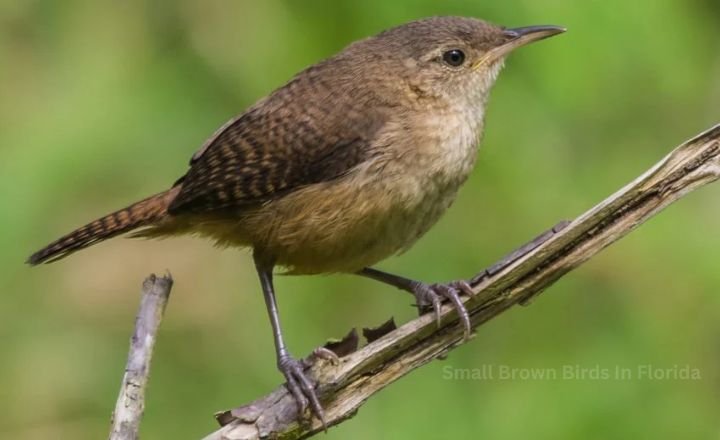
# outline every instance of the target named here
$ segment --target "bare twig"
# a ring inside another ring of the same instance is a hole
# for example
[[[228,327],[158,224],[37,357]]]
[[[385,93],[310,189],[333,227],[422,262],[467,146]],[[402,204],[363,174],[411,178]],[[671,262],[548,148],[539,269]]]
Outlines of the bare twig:
[[[465,302],[475,327],[519,303],[524,304],[569,271],[575,268],[682,196],[720,177],[720,124],[684,143],[638,178],[570,223],[532,251],[496,273],[484,271],[473,279],[472,286],[476,294]],[[324,405],[328,425],[335,425],[353,416],[365,400],[405,374],[445,354],[462,343],[462,328],[457,325],[458,317],[451,307],[446,306],[443,311],[441,328],[437,328],[433,317],[427,315],[417,318],[360,349],[342,358],[339,366],[320,361],[313,366],[312,373],[319,383],[319,392]],[[205,440],[277,438],[307,438],[324,429],[316,419],[302,424],[297,422],[297,405],[282,385],[270,394],[251,403],[216,415],[223,427],[207,436]]]
[[[109,436],[109,440],[133,440],[139,438],[139,426],[143,415],[145,394],[149,373],[152,353],[158,329],[169,297],[173,282],[170,275],[159,278],[151,274],[143,283],[141,304],[136,319],[135,328],[130,343],[130,347],[124,376],[115,409],[112,418],[112,428]]]

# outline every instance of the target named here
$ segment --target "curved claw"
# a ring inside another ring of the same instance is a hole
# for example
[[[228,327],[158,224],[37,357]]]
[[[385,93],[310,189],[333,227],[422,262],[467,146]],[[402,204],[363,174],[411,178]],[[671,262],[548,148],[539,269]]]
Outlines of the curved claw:
[[[414,287],[414,291],[418,307],[421,314],[426,311],[433,310],[438,327],[440,326],[441,316],[442,298],[450,301],[459,314],[460,321],[463,327],[463,331],[464,339],[469,340],[472,330],[469,314],[460,297],[460,292],[474,297],[474,292],[469,284],[465,281],[456,281],[445,284],[438,284],[428,285],[423,283],[419,283]]]
[[[339,357],[336,353],[329,349],[325,347],[316,347],[313,351],[307,360],[311,363],[316,359],[321,359],[325,360],[329,362],[333,365],[339,365],[340,361]]]
[[[435,289],[441,291],[443,297],[451,301],[454,307],[457,311],[461,322],[464,328],[464,340],[469,340],[472,329],[468,312],[459,296],[459,290],[452,286],[440,284],[433,286]]]
[[[463,280],[456,280],[458,281],[453,281],[447,284],[451,287],[453,287],[459,290],[463,293],[471,297],[475,296],[476,294],[472,287],[467,281]]]
[[[421,315],[432,310],[434,314],[437,326],[440,327],[441,321],[441,297],[434,291],[433,287],[424,283],[414,282],[413,289],[416,300],[416,306],[418,309],[418,313]]]
[[[295,359],[287,354],[278,361],[278,369],[282,372],[286,379],[286,386],[295,399],[298,404],[299,416],[303,415],[309,403],[313,413],[321,422],[326,431],[327,428],[323,409],[316,394],[314,384],[305,373],[303,362]]]

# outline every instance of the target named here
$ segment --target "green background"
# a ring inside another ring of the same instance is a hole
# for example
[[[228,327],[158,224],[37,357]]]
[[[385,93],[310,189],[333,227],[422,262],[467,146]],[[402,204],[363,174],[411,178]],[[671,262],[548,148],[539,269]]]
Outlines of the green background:
[[[379,267],[428,281],[467,277],[560,219],[578,215],[641,173],[678,143],[720,121],[720,4],[717,0],[491,1],[256,1],[0,1],[0,438],[104,438],[121,377],[143,277],[169,269],[177,280],[156,349],[142,434],[146,438],[198,438],[216,428],[212,412],[252,400],[278,385],[269,325],[248,252],[215,249],[207,242],[190,238],[151,242],[117,239],[52,265],[31,269],[22,264],[28,254],[61,234],[100,215],[165,188],[185,171],[188,158],[219,125],[308,65],[334,53],[352,41],[405,21],[431,15],[469,15],[512,26],[552,23],[569,27],[566,34],[513,53],[493,92],[480,159],[475,172],[444,219],[406,255],[383,262]],[[353,420],[330,430],[327,439],[408,438],[661,438],[717,438],[720,433],[720,233],[720,188],[710,186],[686,198],[549,289],[528,308],[517,308],[480,328],[474,341],[405,378],[370,400]],[[410,297],[371,281],[347,276],[279,278],[277,288],[288,343],[297,356],[350,328],[375,325],[393,315],[401,322],[413,317]],[[561,371],[565,368],[610,370],[611,378],[449,380],[444,369],[505,368]],[[701,380],[649,379],[638,374],[643,365],[659,368],[689,367],[699,370]],[[629,380],[614,378],[614,368],[630,368]]]

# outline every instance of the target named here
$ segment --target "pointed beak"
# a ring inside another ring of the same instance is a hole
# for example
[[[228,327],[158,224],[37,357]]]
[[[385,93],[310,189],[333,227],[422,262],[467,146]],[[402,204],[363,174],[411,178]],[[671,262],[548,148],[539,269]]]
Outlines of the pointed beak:
[[[477,62],[475,67],[479,67],[482,65],[490,64],[505,56],[516,48],[547,38],[560,34],[567,30],[563,27],[552,25],[540,25],[536,26],[531,26],[507,29],[502,31],[505,41],[489,51]]]
[[[511,42],[516,41],[521,41],[520,45],[550,37],[565,32],[567,28],[553,25],[539,25],[537,26],[530,26],[517,28],[505,29],[503,33]]]

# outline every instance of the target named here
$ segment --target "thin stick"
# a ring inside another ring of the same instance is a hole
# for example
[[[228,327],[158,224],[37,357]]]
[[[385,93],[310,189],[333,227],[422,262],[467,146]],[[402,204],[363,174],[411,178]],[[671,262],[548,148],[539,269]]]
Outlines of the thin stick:
[[[170,275],[158,278],[154,274],[146,278],[143,284],[141,304],[136,319],[134,332],[131,339],[129,353],[120,391],[112,418],[112,426],[109,437],[110,440],[134,440],[139,438],[139,427],[144,411],[145,392],[148,380],[153,349],[158,331],[171,290],[173,281]]]

